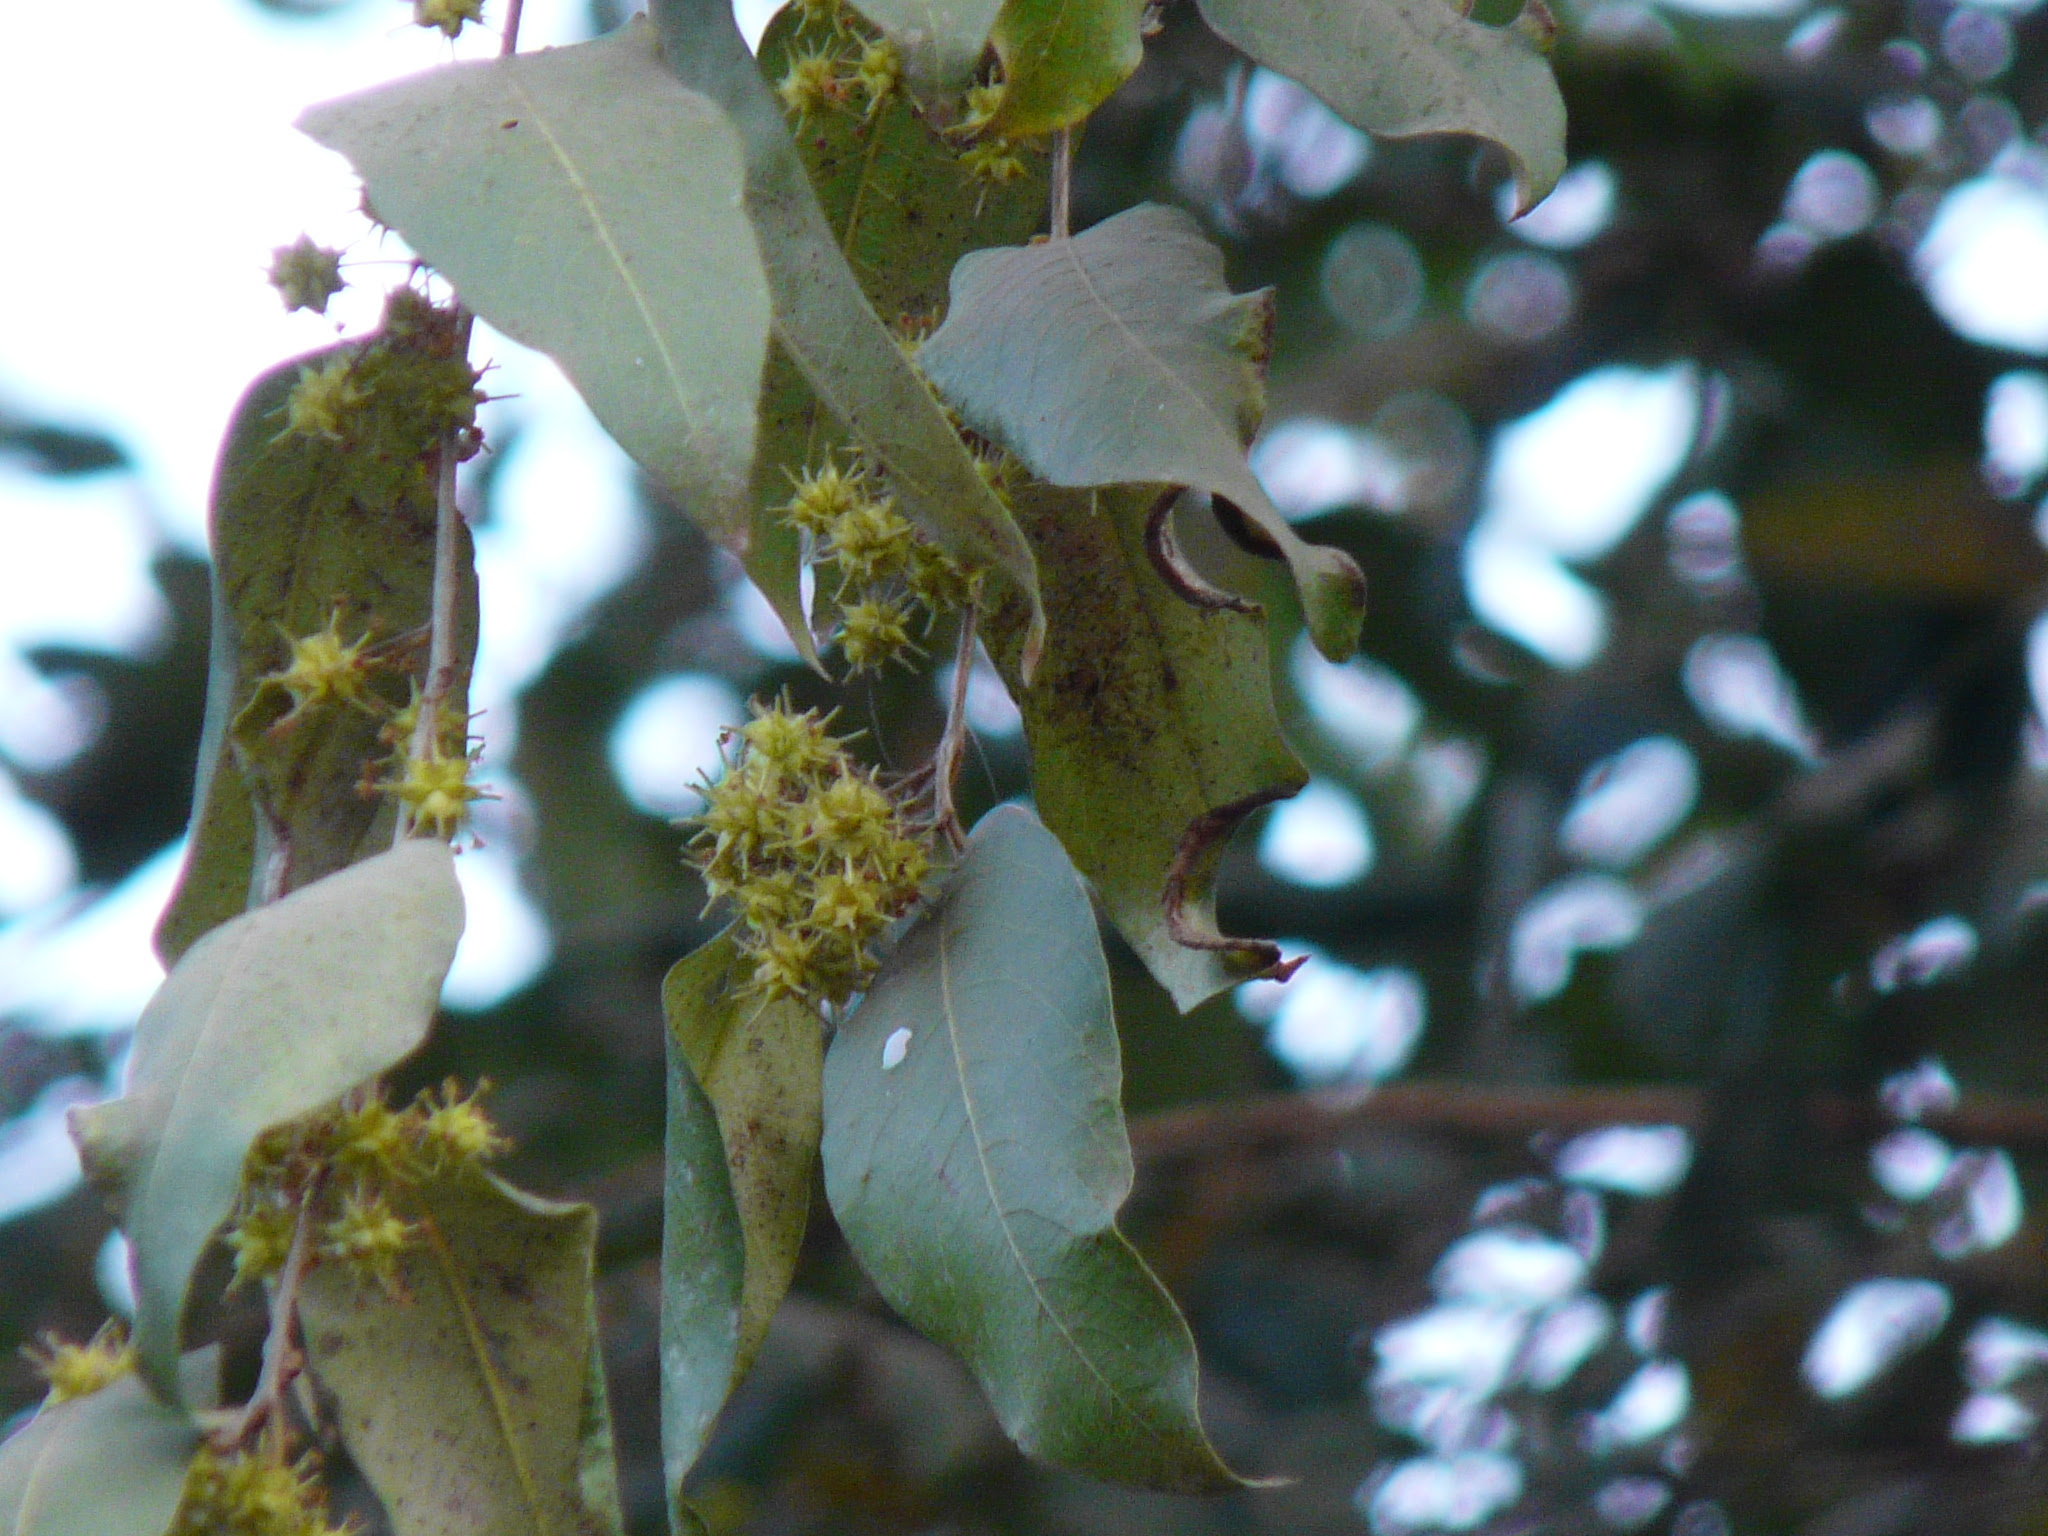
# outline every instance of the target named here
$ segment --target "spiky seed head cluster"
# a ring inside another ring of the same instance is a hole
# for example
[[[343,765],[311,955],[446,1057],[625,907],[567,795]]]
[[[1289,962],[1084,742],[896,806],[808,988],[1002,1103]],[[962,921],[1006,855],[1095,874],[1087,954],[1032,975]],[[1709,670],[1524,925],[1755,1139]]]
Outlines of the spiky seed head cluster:
[[[423,28],[439,30],[446,36],[452,39],[459,35],[466,23],[482,21],[483,0],[414,0],[413,9],[414,24]]]
[[[84,1345],[66,1343],[52,1334],[44,1334],[38,1342],[22,1350],[38,1375],[48,1384],[47,1403],[54,1404],[88,1396],[105,1388],[134,1369],[135,1351],[119,1321],[110,1320]]]
[[[857,458],[847,469],[831,458],[794,479],[794,493],[784,509],[787,521],[811,536],[816,567],[837,572],[830,596],[838,611],[835,637],[852,674],[879,671],[891,663],[908,663],[921,652],[912,632],[920,605],[926,612],[920,630],[928,630],[935,615],[965,605],[973,583],[956,561],[921,536],[896,509],[893,498],[881,492]]]
[[[739,910],[741,951],[752,961],[751,986],[767,997],[791,997],[810,1002],[842,1002],[864,987],[875,969],[873,946],[885,929],[915,903],[930,865],[927,844],[872,773],[859,767],[816,712],[796,712],[785,701],[751,705],[752,719],[727,740],[737,748],[720,780],[701,789],[706,809],[688,823],[698,828],[688,851],[714,901],[728,900]]]
[[[470,804],[490,794],[469,781],[479,753],[448,752],[436,741],[422,754],[414,754],[407,742],[394,757],[394,774],[376,785],[404,808],[413,827],[430,827],[437,837],[451,838],[467,818]]]
[[[799,35],[821,28],[827,32],[824,41],[790,53],[785,71],[775,89],[787,113],[801,123],[814,114],[859,109],[864,119],[872,120],[899,89],[902,70],[900,55],[892,42],[871,29],[834,0],[799,0]]]
[[[323,314],[333,296],[346,285],[340,274],[341,251],[317,245],[309,236],[302,234],[296,242],[273,249],[268,280],[279,293],[288,312],[304,309]]]
[[[508,1151],[510,1145],[479,1103],[486,1083],[466,1093],[454,1079],[423,1092],[403,1108],[394,1108],[377,1092],[360,1092],[335,1106],[259,1137],[246,1161],[239,1205],[224,1238],[234,1256],[236,1285],[276,1275],[286,1264],[308,1196],[319,1176],[325,1190],[340,1189],[339,1199],[323,1194],[312,1214],[315,1259],[345,1262],[361,1281],[391,1285],[396,1260],[417,1234],[393,1206],[394,1196],[478,1169]]]
[[[467,362],[458,315],[403,285],[387,296],[382,326],[375,335],[313,364],[304,365],[283,409],[284,425],[276,438],[305,437],[340,443],[351,448],[373,446],[378,452],[350,455],[341,472],[361,474],[390,460],[415,480],[424,475],[423,462],[449,432],[455,435],[460,458],[468,459],[483,442],[476,426],[476,407],[488,398],[478,386],[482,375]],[[390,501],[402,488],[380,482],[355,488],[361,500]]]
[[[355,376],[355,358],[339,354],[316,366],[304,365],[287,401],[285,435],[323,438],[343,442],[350,417],[368,398]]]
[[[364,654],[370,640],[367,632],[352,643],[342,641],[340,610],[333,610],[325,627],[308,635],[295,637],[280,625],[278,629],[288,648],[287,665],[264,676],[260,681],[278,684],[292,697],[292,707],[273,729],[288,727],[310,709],[332,703],[371,710],[377,707],[368,687],[372,663]]]
[[[311,1456],[292,1462],[266,1446],[244,1452],[223,1452],[205,1444],[195,1456],[186,1474],[181,1501],[167,1536],[341,1536],[344,1529],[329,1525],[317,1463]]]

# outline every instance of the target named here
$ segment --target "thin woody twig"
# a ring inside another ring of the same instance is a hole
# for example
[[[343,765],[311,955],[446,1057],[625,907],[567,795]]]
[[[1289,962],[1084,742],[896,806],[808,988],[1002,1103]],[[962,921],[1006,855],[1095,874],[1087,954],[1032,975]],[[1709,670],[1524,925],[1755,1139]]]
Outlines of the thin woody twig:
[[[966,838],[953,797],[955,783],[964,755],[967,736],[966,715],[967,692],[976,655],[977,611],[972,602],[963,610],[946,724],[933,763],[933,791],[934,821],[956,849],[965,848]]]
[[[1062,240],[1069,238],[1071,222],[1071,189],[1073,149],[1071,128],[1061,128],[1054,134],[1051,170],[1051,195],[1050,222],[1052,238]]]
[[[308,1182],[301,1198],[291,1246],[270,1301],[270,1322],[259,1379],[232,1437],[234,1444],[245,1443],[265,1422],[283,1410],[284,1394],[300,1369],[302,1358],[295,1342],[299,1293],[312,1258],[313,1214],[324,1178],[316,1173]]]

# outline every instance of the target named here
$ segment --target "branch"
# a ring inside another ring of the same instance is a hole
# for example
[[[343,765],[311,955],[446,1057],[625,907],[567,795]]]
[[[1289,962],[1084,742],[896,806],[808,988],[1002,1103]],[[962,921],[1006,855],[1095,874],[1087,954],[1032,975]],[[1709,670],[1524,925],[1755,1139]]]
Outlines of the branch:
[[[1071,219],[1071,190],[1073,149],[1071,128],[1061,128],[1054,134],[1051,173],[1051,197],[1050,220],[1051,238],[1059,240],[1069,239]]]
[[[271,1298],[269,1328],[258,1382],[232,1435],[232,1443],[243,1444],[269,1419],[283,1411],[283,1396],[302,1366],[302,1356],[295,1346],[298,1297],[312,1257],[311,1239],[313,1215],[325,1175],[315,1172],[303,1191],[288,1257]]]

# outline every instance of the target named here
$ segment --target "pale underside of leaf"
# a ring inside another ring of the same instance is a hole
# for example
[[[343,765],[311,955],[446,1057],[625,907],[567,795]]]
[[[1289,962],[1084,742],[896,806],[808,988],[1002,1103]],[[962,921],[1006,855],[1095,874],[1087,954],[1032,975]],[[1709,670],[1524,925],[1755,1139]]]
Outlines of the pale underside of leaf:
[[[467,304],[507,334],[547,352],[560,363],[610,434],[716,538],[743,555],[749,530],[746,489],[755,446],[755,415],[770,318],[768,290],[752,228],[739,203],[745,168],[740,141],[722,112],[663,69],[651,26],[638,19],[592,42],[504,59],[450,65],[309,110],[299,126],[355,163],[376,212],[454,284]]]
[[[895,43],[904,58],[906,70],[922,90],[932,93],[964,91],[987,45],[1003,0],[864,0],[857,8]]]
[[[594,1536],[619,1529],[616,1475],[606,1452],[610,1433],[601,1372],[593,1375],[595,1214],[590,1207],[543,1201],[486,1176],[463,1175],[406,1199],[401,1213],[417,1224],[418,1241],[402,1255],[391,1291],[338,1265],[321,1265],[308,1277],[300,1305],[310,1360],[352,1457],[376,1490],[397,1536]]]
[[[74,1134],[94,1181],[115,1188],[134,1253],[138,1301],[135,1333],[143,1372],[161,1395],[174,1397],[178,1328],[192,1275],[210,1239],[234,1206],[248,1148],[264,1131],[309,1112],[402,1060],[425,1039],[463,924],[463,903],[447,846],[414,840],[214,929],[188,952],[151,1000],[138,1023],[125,1096],[72,1114]]]
[[[943,548],[970,566],[999,571],[1026,594],[1034,613],[1028,657],[1033,665],[1042,637],[1036,570],[1028,545],[926,386],[862,291],[823,212],[776,102],[726,7],[689,0],[655,0],[652,11],[668,65],[685,84],[716,100],[739,131],[746,153],[746,208],[757,237],[773,301],[774,333],[818,396],[854,441],[887,470],[900,509]]]
[[[1087,898],[1057,841],[1024,810],[1007,806],[983,819],[946,889],[916,922],[827,1056],[824,1156],[828,1194],[850,1244],[891,1305],[972,1368],[1006,1429],[1025,1451],[1076,1471],[1185,1492],[1236,1485],[1203,1436],[1196,1409],[1193,1342],[1170,1298],[1113,1224],[1131,1183],[1131,1161],[1119,1103],[1120,1069],[1104,964]]]
[[[163,1536],[178,1505],[188,1464],[200,1436],[185,1414],[150,1397],[137,1377],[122,1377],[94,1395],[42,1407],[31,1421],[0,1446],[0,1536]]]
[[[1300,82],[1356,127],[1390,137],[1456,132],[1486,139],[1507,152],[1516,182],[1518,211],[1527,210],[1553,187],[1565,168],[1565,107],[1545,54],[1556,27],[1538,0],[1511,26],[1493,28],[1471,19],[1446,0],[1322,0],[1301,4],[1276,4],[1271,0],[1198,0],[1203,14],[1215,32],[1257,62]]]
[[[1096,891],[1108,916],[1182,1010],[1280,963],[1279,950],[1269,942],[1226,938],[1216,929],[1212,883],[1215,860],[1232,830],[1252,809],[1298,791],[1307,776],[1281,737],[1272,697],[1263,614],[1214,598],[1199,607],[1161,576],[1147,546],[1171,515],[1172,491],[1140,486],[1081,492],[1029,486],[1015,497],[1017,513],[1049,577],[1046,589],[1051,638],[1038,676],[1028,688],[1009,676],[1024,718],[1036,808]],[[999,665],[1010,673],[1018,616],[1001,609],[991,615],[990,642]]]
[[[1140,483],[1197,487],[1227,500],[1249,517],[1291,565],[1311,635],[1325,654],[1343,660],[1355,649],[1364,609],[1364,578],[1347,554],[1303,541],[1271,502],[1245,462],[1244,447],[1262,410],[1262,368],[1270,317],[1270,295],[1232,295],[1224,281],[1222,256],[1180,210],[1140,204],[1069,240],[973,253],[955,267],[948,320],[919,352],[925,375],[971,426],[1009,447],[1039,478],[1064,488]]]

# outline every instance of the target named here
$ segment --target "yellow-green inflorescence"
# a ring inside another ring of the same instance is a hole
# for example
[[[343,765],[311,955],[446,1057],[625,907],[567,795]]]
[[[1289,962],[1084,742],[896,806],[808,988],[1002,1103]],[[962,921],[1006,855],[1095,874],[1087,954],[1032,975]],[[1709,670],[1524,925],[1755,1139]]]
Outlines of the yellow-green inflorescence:
[[[929,867],[928,830],[915,825],[871,770],[860,768],[816,712],[796,712],[784,701],[768,706],[755,702],[752,720],[728,738],[736,749],[720,780],[701,789],[706,809],[689,823],[698,829],[688,852],[714,900],[727,900],[738,910],[738,944],[751,963],[750,986],[765,996],[841,1004],[867,984],[876,968],[875,943],[917,901]]]
[[[377,1091],[361,1090],[339,1105],[277,1129],[260,1138],[248,1157],[238,1208],[225,1234],[238,1285],[271,1277],[285,1268],[296,1242],[306,1242],[311,1263],[343,1263],[359,1282],[395,1290],[398,1261],[419,1237],[419,1222],[406,1214],[421,1187],[475,1171],[510,1148],[478,1101],[482,1088],[465,1094],[452,1080],[396,1109]]]
[[[923,653],[915,636],[924,633],[938,614],[964,606],[973,594],[974,583],[957,562],[923,537],[896,509],[893,498],[876,489],[872,477],[856,460],[850,469],[831,460],[795,479],[794,493],[784,509],[787,520],[809,538],[820,583],[820,617],[835,612],[831,633],[853,675],[878,671],[892,663],[909,663]]]
[[[32,1366],[48,1385],[47,1403],[56,1404],[92,1395],[132,1371],[136,1356],[121,1324],[110,1320],[85,1345],[69,1344],[52,1335],[44,1335],[38,1343],[23,1349]]]
[[[289,1460],[274,1446],[264,1445],[246,1451],[224,1452],[209,1445],[201,1448],[187,1471],[181,1502],[167,1536],[338,1536],[348,1528],[331,1525],[326,1516],[326,1496],[314,1457]]]

